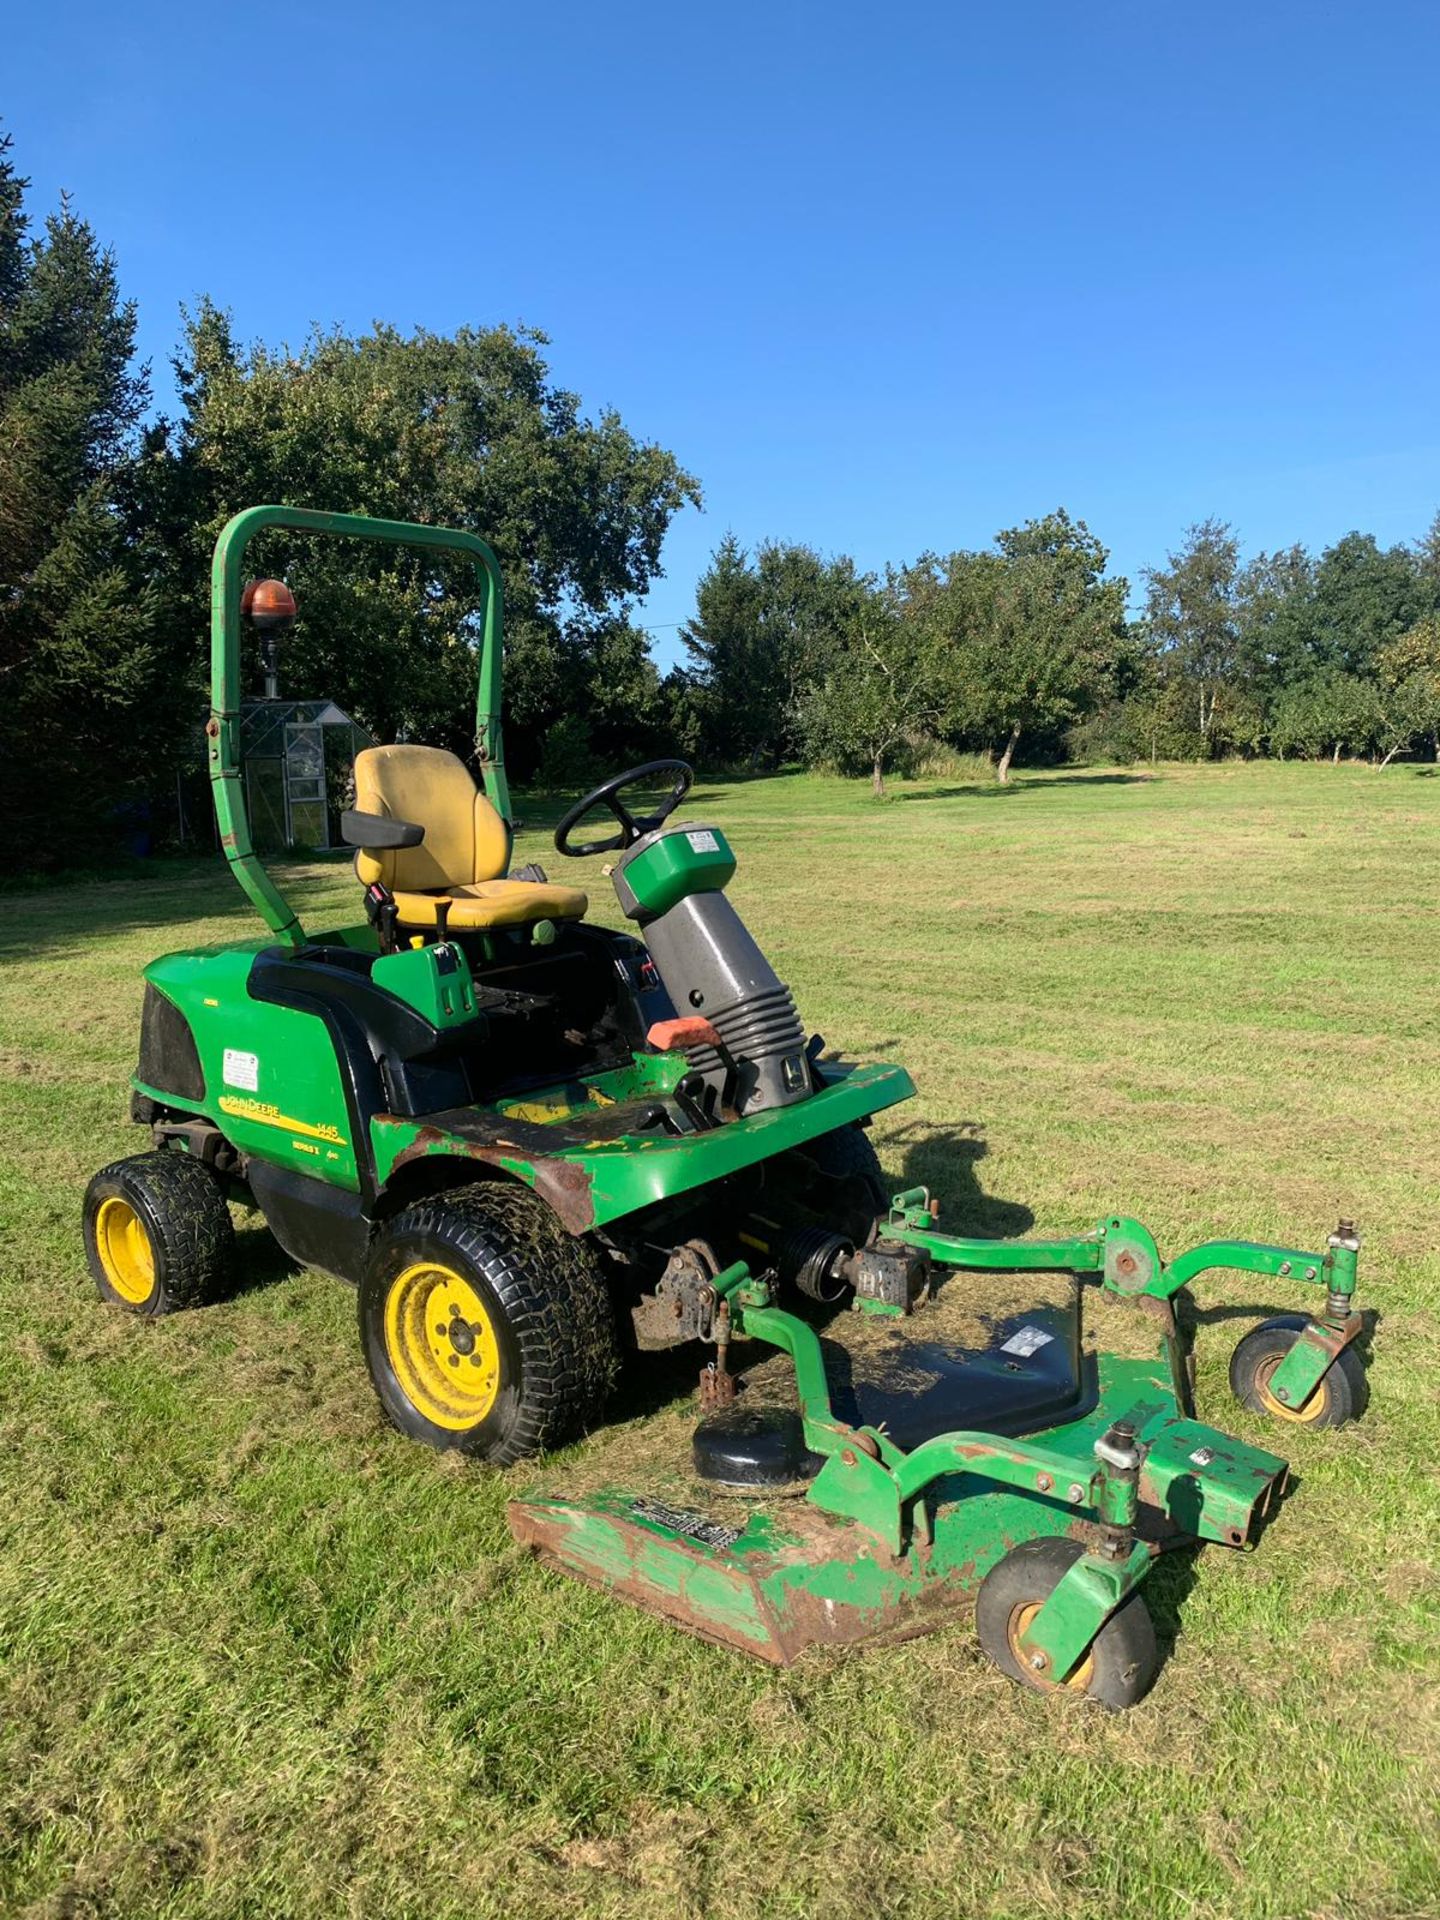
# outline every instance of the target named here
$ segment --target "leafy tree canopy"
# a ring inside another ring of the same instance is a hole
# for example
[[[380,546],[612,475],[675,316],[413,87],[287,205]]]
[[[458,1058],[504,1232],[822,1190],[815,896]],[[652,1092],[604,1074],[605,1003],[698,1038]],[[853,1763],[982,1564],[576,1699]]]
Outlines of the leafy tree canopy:
[[[210,546],[227,517],[263,499],[456,526],[481,534],[497,552],[506,584],[506,705],[521,768],[560,714],[602,706],[617,685],[644,673],[646,645],[627,612],[658,571],[661,543],[673,514],[699,497],[697,484],[665,449],[638,441],[612,412],[586,419],[575,396],[550,382],[539,332],[463,328],[451,338],[378,326],[360,337],[316,331],[298,352],[238,347],[226,316],[207,302],[188,321],[176,371],[183,411],[151,434],[140,482],[152,564],[170,579],[175,647],[198,657]],[[334,696],[383,739],[402,733],[464,747],[473,695],[473,619],[477,598],[469,567],[408,550],[342,546],[273,531],[254,544],[254,567],[304,578],[301,614],[283,669],[285,690]]]
[[[1169,555],[1166,567],[1146,570],[1148,624],[1158,649],[1193,687],[1201,739],[1212,729],[1221,692],[1235,677],[1240,640],[1237,600],[1238,538],[1230,526],[1213,518],[1191,525],[1179,550]]]
[[[1002,746],[997,775],[1004,782],[1023,733],[1067,724],[1094,705],[1113,681],[1127,646],[1125,579],[1103,577],[1109,554],[1087,527],[1061,510],[996,534],[995,553],[957,552],[941,563],[927,557],[901,577],[911,616],[931,627],[941,644],[935,670],[952,727]]]

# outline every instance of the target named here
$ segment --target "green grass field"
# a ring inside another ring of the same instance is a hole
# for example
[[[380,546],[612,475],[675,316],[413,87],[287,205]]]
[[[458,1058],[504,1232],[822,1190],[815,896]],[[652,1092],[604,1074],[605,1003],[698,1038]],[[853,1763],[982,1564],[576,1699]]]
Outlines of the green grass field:
[[[814,1026],[848,1053],[906,1060],[920,1098],[880,1119],[875,1139],[897,1182],[931,1184],[956,1230],[1078,1229],[1116,1206],[1139,1214],[1170,1250],[1220,1231],[1316,1246],[1342,1211],[1362,1222],[1362,1302],[1376,1311],[1368,1418],[1340,1434],[1285,1433],[1301,1485],[1256,1552],[1166,1562],[1149,1587],[1169,1660],[1150,1699],[1119,1718],[1019,1693],[981,1659],[967,1622],[906,1646],[770,1672],[537,1570],[509,1544],[503,1502],[527,1482],[426,1453],[384,1427],[360,1360],[350,1290],[285,1262],[258,1227],[241,1225],[245,1286],[230,1302],[149,1326],[100,1308],[86,1272],[77,1221],[89,1172],[144,1142],[124,1119],[145,961],[164,949],[248,934],[245,905],[218,862],[159,865],[143,879],[8,895],[0,936],[0,1913],[228,1915],[1127,1916],[1432,1916],[1440,1910],[1440,1445],[1440,1149],[1440,777],[1427,769],[1263,766],[1037,775],[1005,788],[903,783],[880,805],[858,784],[794,778],[701,789],[692,811],[721,821],[741,853],[734,897]],[[1228,1401],[1224,1366],[1245,1314],[1297,1304],[1263,1282],[1202,1281],[1200,1413],[1263,1444],[1267,1430]],[[342,865],[292,869],[302,907],[327,917],[357,892]],[[598,915],[619,922],[595,862],[586,863]],[[517,855],[560,865],[536,825]]]

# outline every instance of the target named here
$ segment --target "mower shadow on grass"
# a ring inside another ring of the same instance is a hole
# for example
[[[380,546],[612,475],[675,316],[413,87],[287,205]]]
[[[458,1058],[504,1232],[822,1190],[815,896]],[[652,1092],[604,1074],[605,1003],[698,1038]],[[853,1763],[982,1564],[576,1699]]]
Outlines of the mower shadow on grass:
[[[1157,1558],[1145,1586],[1145,1599],[1153,1624],[1163,1667],[1169,1660],[1173,1650],[1182,1633],[1182,1620],[1188,1599],[1198,1581],[1198,1567],[1203,1543],[1196,1541],[1191,1545],[1166,1551]]]
[[[274,1238],[261,1214],[241,1213],[235,1229],[235,1255],[227,1284],[214,1294],[212,1303],[231,1302],[296,1278],[305,1271],[304,1266],[285,1252]]]
[[[939,1203],[947,1232],[983,1238],[1012,1239],[1026,1234],[1035,1226],[1035,1214],[1026,1205],[985,1193],[975,1170],[989,1150],[980,1123],[969,1120],[944,1126],[917,1120],[898,1127],[885,1143],[884,1159],[889,1173],[897,1147],[901,1152],[899,1187],[925,1186]]]

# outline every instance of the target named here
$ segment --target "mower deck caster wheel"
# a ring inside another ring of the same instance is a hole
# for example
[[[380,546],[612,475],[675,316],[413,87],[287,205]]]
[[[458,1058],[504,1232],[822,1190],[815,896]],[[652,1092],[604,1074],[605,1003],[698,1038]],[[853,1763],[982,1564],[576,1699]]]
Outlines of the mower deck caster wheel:
[[[222,1291],[230,1274],[234,1252],[234,1229],[225,1198],[213,1175],[203,1165],[174,1150],[159,1150],[118,1161],[100,1170],[90,1181],[84,1200],[83,1221],[87,1259],[101,1298],[142,1317],[157,1317],[200,1303]]]
[[[1307,1401],[1296,1409],[1284,1405],[1271,1393],[1268,1382],[1309,1321],[1301,1314],[1287,1314],[1274,1317],[1254,1328],[1237,1343],[1230,1362],[1229,1379],[1234,1398],[1246,1409],[1291,1423],[1318,1428],[1335,1428],[1360,1417],[1368,1402],[1368,1383],[1363,1363],[1352,1345],[1342,1349]]]
[[[1029,1540],[1010,1552],[992,1568],[981,1585],[976,1604],[976,1630],[983,1651],[1011,1680],[1040,1692],[1078,1694],[1113,1712],[1131,1707],[1147,1693],[1158,1673],[1160,1658],[1150,1614],[1140,1594],[1133,1590],[1103,1625],[1078,1666],[1065,1681],[1048,1680],[1034,1671],[1018,1642],[1039,1609],[1084,1550],[1078,1541],[1052,1537]]]

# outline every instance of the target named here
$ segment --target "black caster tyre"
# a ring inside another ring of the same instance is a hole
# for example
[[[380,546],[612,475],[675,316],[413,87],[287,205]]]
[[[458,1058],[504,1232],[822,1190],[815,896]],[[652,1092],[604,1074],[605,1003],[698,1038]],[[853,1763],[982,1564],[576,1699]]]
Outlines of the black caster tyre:
[[[822,1174],[833,1180],[844,1180],[847,1202],[863,1215],[870,1217],[887,1215],[895,1185],[887,1180],[868,1133],[853,1123],[807,1143],[796,1151]]]
[[[84,1199],[83,1224],[88,1263],[102,1299],[143,1317],[158,1317],[197,1304],[225,1290],[234,1258],[234,1229],[224,1195],[208,1168],[178,1152],[161,1150],[125,1159],[104,1168],[91,1179]]]
[[[1364,1365],[1352,1345],[1342,1349],[1308,1400],[1299,1408],[1286,1407],[1268,1388],[1271,1377],[1308,1322],[1302,1314],[1285,1314],[1269,1319],[1247,1333],[1235,1346],[1229,1366],[1229,1383],[1235,1399],[1248,1410],[1294,1424],[1317,1428],[1336,1428],[1360,1417],[1368,1404],[1369,1388]]]
[[[401,1432],[430,1446],[504,1465],[574,1439],[598,1418],[617,1371],[618,1349],[609,1291],[592,1247],[566,1231],[543,1201],[525,1187],[480,1182],[407,1207],[377,1234],[358,1294],[361,1340],[374,1388],[389,1419]]]
[[[1023,1542],[994,1566],[981,1584],[976,1605],[976,1630],[983,1651],[1011,1680],[1040,1692],[1079,1694],[1114,1712],[1133,1706],[1148,1692],[1159,1670],[1160,1658],[1150,1613],[1138,1591],[1132,1591],[1106,1621],[1080,1664],[1065,1682],[1056,1682],[1035,1672],[1019,1649],[1019,1640],[1032,1618],[1083,1550],[1079,1542],[1054,1536]]]

